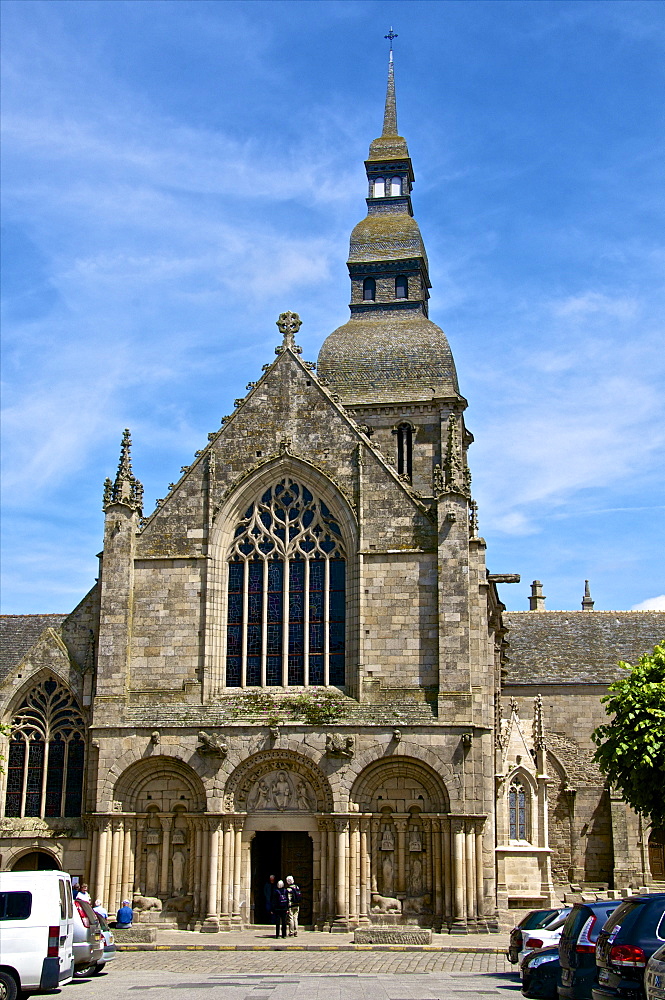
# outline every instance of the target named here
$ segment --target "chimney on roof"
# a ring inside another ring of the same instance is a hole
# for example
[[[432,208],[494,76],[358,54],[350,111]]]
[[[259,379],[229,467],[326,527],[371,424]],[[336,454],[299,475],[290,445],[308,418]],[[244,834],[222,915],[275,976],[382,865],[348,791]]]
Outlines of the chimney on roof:
[[[585,589],[584,596],[581,603],[582,610],[587,611],[592,611],[595,603],[591,597],[589,585],[589,581],[585,579]]]
[[[529,610],[534,611],[540,611],[545,610],[545,601],[546,599],[542,592],[542,583],[538,580],[534,580],[531,585],[530,606]]]

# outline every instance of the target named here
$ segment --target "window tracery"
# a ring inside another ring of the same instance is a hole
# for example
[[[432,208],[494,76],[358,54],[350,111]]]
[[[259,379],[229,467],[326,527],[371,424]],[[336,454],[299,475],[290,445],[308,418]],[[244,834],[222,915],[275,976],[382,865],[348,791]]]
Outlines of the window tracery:
[[[85,743],[85,723],[79,707],[70,692],[51,676],[29,691],[17,710],[11,722],[11,733],[7,763],[7,787],[5,801],[5,816],[10,817],[72,817],[81,815],[84,769]]]
[[[518,780],[513,780],[510,785],[509,792],[509,836],[511,840],[529,841],[529,796],[522,782]]]
[[[345,579],[346,557],[340,526],[325,503],[300,482],[285,476],[249,506],[237,524],[228,556],[226,687],[313,685],[343,685],[345,681]]]

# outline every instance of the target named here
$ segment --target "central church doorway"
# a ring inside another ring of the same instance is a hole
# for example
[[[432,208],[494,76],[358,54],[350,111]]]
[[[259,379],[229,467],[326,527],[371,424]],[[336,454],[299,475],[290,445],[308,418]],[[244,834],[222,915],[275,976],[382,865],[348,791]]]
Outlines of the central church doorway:
[[[299,921],[301,925],[312,925],[313,864],[313,843],[307,832],[295,831],[260,831],[255,834],[251,847],[252,896],[253,904],[253,923],[258,924],[273,924],[273,917],[266,910],[264,888],[271,874],[285,880],[288,874],[293,876],[302,893],[302,900],[300,906]]]

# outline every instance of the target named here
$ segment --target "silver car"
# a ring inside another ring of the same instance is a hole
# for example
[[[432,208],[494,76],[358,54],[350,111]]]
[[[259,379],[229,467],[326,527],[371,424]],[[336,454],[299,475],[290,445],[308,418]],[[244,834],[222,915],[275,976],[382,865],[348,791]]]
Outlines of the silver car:
[[[103,961],[104,949],[104,942],[98,917],[87,901],[76,898],[74,902],[74,941],[73,945],[74,959],[74,977],[81,978],[96,974],[98,964]]]
[[[99,974],[103,969],[107,963],[116,957],[116,951],[114,934],[110,927],[106,918],[101,914],[95,911],[100,924],[102,934],[104,941],[104,948],[102,961],[98,962],[94,970],[94,974]]]
[[[645,973],[645,987],[647,1000],[665,1000],[665,945],[663,945],[654,952],[648,961]]]

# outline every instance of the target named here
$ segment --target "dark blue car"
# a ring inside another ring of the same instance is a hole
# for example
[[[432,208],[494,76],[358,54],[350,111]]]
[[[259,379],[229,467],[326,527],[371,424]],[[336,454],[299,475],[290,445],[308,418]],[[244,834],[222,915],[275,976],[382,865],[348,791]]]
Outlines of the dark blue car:
[[[563,1000],[591,1000],[591,991],[596,972],[595,951],[600,931],[612,912],[619,906],[622,900],[603,900],[576,904],[566,920],[559,943],[561,975],[558,991],[559,998]]]
[[[665,942],[665,892],[630,897],[622,902],[610,916],[601,931],[596,947],[596,958],[597,972],[592,988],[592,1000],[645,1000],[644,977],[646,964],[651,955]]]

